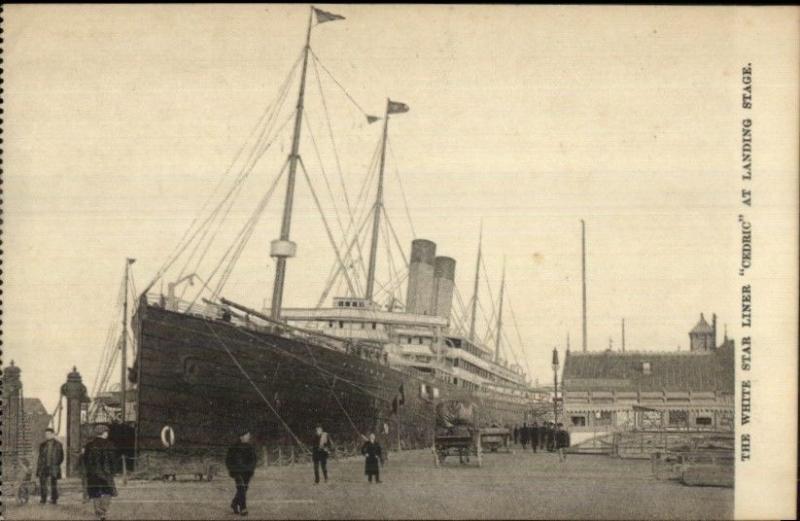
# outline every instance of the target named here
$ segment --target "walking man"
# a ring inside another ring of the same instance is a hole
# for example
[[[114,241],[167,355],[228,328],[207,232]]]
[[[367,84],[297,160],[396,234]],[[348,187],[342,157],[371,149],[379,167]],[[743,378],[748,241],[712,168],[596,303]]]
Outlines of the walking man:
[[[312,459],[314,468],[315,482],[317,485],[320,481],[319,472],[320,468],[321,468],[325,483],[328,481],[327,468],[327,460],[331,446],[329,435],[324,431],[321,425],[317,425],[316,430],[314,444],[312,452]]]
[[[529,440],[530,433],[526,423],[524,423],[519,432],[520,442],[524,451],[527,447],[527,444]]]
[[[50,488],[51,504],[57,504],[58,496],[57,480],[61,479],[61,465],[64,459],[63,445],[55,438],[54,430],[48,427],[45,431],[45,441],[40,444],[39,448],[36,474],[40,481],[41,498],[40,503],[44,505],[47,501],[48,489],[48,483]]]
[[[569,432],[565,430],[562,423],[557,423],[557,429],[555,435],[556,444],[559,460],[559,461],[564,462],[566,459],[566,454],[564,449],[569,448],[570,444],[570,437]]]
[[[361,447],[361,451],[362,455],[366,456],[365,463],[365,473],[367,476],[370,483],[372,482],[374,476],[376,483],[381,483],[380,476],[380,468],[384,462],[381,445],[376,441],[376,437],[374,433],[370,433],[369,438]]]
[[[531,434],[530,439],[532,450],[535,454],[537,452],[539,441],[539,429],[537,421],[534,421],[530,429]]]
[[[257,461],[257,457],[255,449],[251,442],[251,435],[248,429],[242,429],[239,433],[239,440],[228,449],[226,456],[226,467],[230,476],[235,480],[236,491],[235,495],[231,503],[231,507],[234,513],[244,516],[248,514],[246,503],[246,496],[250,481],[254,473]]]
[[[114,461],[116,450],[113,444],[108,440],[109,432],[109,426],[99,424],[96,428],[96,437],[86,445],[84,456],[84,466],[86,474],[88,496],[92,499],[96,518],[101,521],[105,521],[111,502],[111,498],[117,495],[114,479]]]

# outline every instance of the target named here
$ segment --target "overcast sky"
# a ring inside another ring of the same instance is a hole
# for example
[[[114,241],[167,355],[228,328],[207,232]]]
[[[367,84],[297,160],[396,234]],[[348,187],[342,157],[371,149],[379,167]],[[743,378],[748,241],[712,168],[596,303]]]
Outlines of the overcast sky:
[[[348,19],[315,27],[311,44],[318,58],[365,111],[380,115],[387,97],[407,103],[411,112],[391,117],[386,207],[406,249],[412,238],[397,179],[402,179],[417,236],[437,242],[439,253],[457,258],[457,283],[465,299],[470,297],[480,219],[484,228],[484,254],[495,294],[505,256],[508,300],[515,311],[532,377],[551,382],[550,352],[570,335],[573,349],[581,346],[580,219],[587,221],[589,350],[619,347],[621,317],[625,317],[628,350],[687,350],[688,334],[701,313],[718,313],[720,324],[734,324],[737,311],[738,115],[742,42],[735,31],[744,21],[732,9],[602,8],[524,7],[326,6]],[[192,221],[292,67],[302,47],[309,10],[303,6],[50,6],[10,5],[5,12],[4,237],[3,365],[12,359],[21,367],[26,396],[39,396],[51,410],[68,371],[75,365],[91,388],[110,321],[126,257],[136,257],[133,272],[139,290],[152,277]],[[334,257],[305,182],[299,177],[292,234],[300,249],[290,262],[284,302],[288,306],[313,306],[319,296]],[[320,68],[322,85],[349,198],[355,199],[380,136],[380,123],[371,125]],[[273,263],[268,255],[269,241],[278,237],[283,185],[279,187],[223,294],[257,308],[272,294]],[[340,187],[313,64],[309,69],[308,120],[333,187],[333,199],[325,190],[319,164],[306,129],[300,149],[329,218]],[[220,240],[231,240],[286,158],[290,145],[288,126],[251,175]],[[285,106],[290,110],[296,98],[296,75]],[[490,306],[485,284],[482,302]]]

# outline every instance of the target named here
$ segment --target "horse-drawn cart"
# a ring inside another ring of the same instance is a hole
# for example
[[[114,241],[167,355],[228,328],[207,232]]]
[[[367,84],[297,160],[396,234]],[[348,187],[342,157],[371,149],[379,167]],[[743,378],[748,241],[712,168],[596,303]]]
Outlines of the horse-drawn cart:
[[[481,436],[479,430],[466,427],[458,427],[454,428],[437,430],[435,438],[434,448],[436,457],[436,465],[439,466],[443,464],[448,456],[458,456],[460,464],[470,463],[470,456],[475,455],[478,468],[482,463],[482,455]]]

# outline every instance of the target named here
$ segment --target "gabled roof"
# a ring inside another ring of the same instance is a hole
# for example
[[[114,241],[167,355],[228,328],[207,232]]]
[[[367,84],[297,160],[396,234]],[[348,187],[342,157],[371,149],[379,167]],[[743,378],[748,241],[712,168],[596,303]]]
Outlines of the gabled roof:
[[[569,353],[565,361],[563,376],[564,384],[568,390],[576,391],[580,390],[679,391],[717,391],[733,393],[735,380],[734,351],[731,341],[710,352],[695,353],[689,352],[619,352],[607,351],[603,352]],[[644,368],[644,363],[649,363],[649,374]]]
[[[709,326],[702,313],[698,322],[694,328],[690,332],[690,334],[709,334],[714,332],[714,330],[710,324]]]

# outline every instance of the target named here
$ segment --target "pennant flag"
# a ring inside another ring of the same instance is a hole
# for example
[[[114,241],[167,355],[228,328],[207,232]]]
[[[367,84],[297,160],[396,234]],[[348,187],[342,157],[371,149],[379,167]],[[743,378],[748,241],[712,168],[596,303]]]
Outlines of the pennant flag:
[[[409,111],[409,107],[406,104],[389,100],[388,105],[387,113],[389,114],[404,113]]]
[[[382,118],[370,115],[366,115],[366,117],[368,124],[371,124],[382,119]]]
[[[313,10],[316,16],[317,22],[319,24],[331,21],[342,20],[346,18],[342,16],[322,10],[313,7]]]

